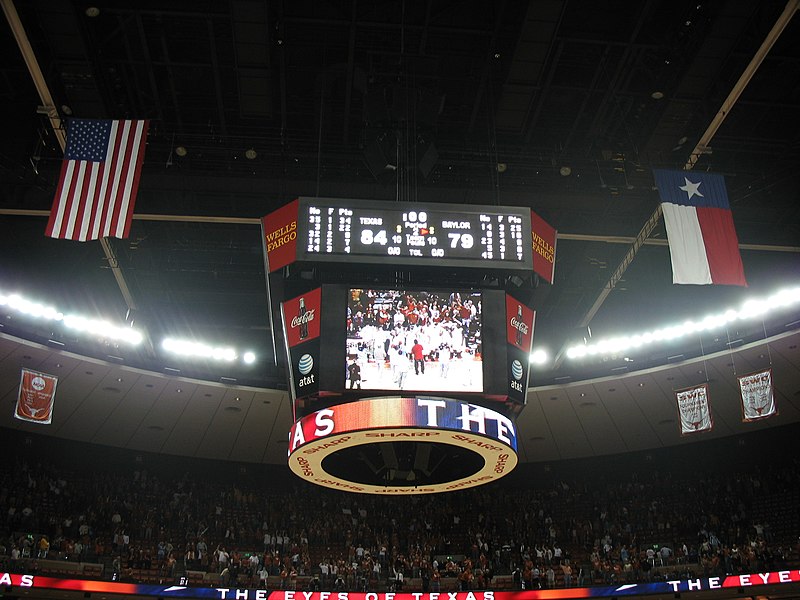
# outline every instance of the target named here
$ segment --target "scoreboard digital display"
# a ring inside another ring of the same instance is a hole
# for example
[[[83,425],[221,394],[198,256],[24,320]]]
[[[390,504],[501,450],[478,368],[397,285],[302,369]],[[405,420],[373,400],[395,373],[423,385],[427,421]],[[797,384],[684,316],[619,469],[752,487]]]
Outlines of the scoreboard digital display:
[[[519,207],[377,202],[301,197],[299,201],[297,224],[297,260],[302,261],[339,262],[457,267],[531,271],[533,267],[530,210]]]

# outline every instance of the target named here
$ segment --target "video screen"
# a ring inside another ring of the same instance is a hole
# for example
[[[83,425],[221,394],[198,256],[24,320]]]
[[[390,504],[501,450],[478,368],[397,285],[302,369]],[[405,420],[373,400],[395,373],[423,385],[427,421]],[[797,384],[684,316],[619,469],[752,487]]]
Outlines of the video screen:
[[[371,289],[350,289],[348,293],[346,349],[346,389],[469,392],[483,392],[482,313],[482,296],[480,292],[457,290],[434,291]]]

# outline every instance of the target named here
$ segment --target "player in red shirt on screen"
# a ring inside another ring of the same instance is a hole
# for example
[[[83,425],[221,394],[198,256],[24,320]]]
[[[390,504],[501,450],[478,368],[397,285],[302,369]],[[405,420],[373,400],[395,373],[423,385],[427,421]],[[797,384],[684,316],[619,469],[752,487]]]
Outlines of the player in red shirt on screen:
[[[423,347],[416,338],[414,344],[411,349],[412,357],[413,355],[415,374],[418,374],[425,372]]]

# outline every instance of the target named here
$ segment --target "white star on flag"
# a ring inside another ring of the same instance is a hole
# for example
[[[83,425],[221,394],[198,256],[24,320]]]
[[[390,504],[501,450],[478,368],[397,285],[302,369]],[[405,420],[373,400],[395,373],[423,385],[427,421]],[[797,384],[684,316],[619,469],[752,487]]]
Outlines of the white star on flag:
[[[699,192],[699,186],[701,185],[702,181],[695,183],[691,182],[687,177],[684,177],[685,182],[685,186],[679,186],[679,188],[687,193],[689,201],[695,195],[700,197],[704,197],[702,193]]]

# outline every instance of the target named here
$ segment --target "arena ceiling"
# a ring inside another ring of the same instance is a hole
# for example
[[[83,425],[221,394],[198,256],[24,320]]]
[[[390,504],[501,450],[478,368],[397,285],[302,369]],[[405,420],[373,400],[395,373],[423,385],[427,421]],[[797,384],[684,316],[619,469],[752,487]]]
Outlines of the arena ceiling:
[[[786,2],[484,0],[407,2],[133,1],[92,2],[33,0],[14,3],[22,26],[53,102],[52,111],[42,100],[10,26],[0,26],[0,98],[0,290],[146,328],[153,345],[135,353],[63,335],[42,322],[6,318],[0,331],[0,426],[25,428],[9,417],[21,366],[58,372],[60,391],[55,435],[143,450],[271,463],[282,463],[291,415],[283,372],[272,363],[259,218],[299,195],[370,199],[530,206],[559,231],[554,285],[537,288],[535,344],[555,354],[589,326],[594,337],[646,330],[721,310],[799,282],[800,260],[800,22]],[[798,310],[639,354],[581,363],[558,362],[533,373],[533,388],[520,421],[523,460],[546,460],[627,451],[691,441],[678,435],[672,390],[711,380],[716,437],[799,420]],[[91,118],[149,118],[152,124],[130,239],[80,243],[46,239],[43,232],[62,157],[52,120],[70,116]],[[725,174],[749,288],[673,286],[662,220],[599,306],[597,300],[659,203],[652,168],[681,168],[694,156],[694,168]],[[252,367],[167,362],[156,345],[165,336],[189,337],[254,349],[260,358]],[[741,424],[734,375],[773,366],[781,415],[760,424]],[[751,75],[761,45],[769,38],[775,41]],[[705,134],[721,111],[725,118],[709,138]]]

